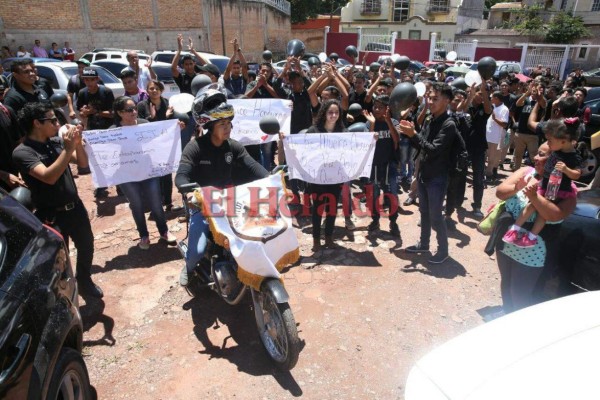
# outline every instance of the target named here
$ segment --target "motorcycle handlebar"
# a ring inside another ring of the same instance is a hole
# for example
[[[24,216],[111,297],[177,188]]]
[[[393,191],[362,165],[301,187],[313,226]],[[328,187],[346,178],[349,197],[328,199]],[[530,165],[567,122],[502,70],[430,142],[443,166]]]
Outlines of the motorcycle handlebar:
[[[196,189],[200,187],[197,183],[193,182],[191,183],[189,183],[178,186],[178,190],[181,194],[185,194],[193,192]]]

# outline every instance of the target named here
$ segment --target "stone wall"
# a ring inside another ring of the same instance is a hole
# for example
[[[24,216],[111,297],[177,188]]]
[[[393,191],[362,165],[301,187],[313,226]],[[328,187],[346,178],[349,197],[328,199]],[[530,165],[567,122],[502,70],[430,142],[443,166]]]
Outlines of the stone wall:
[[[181,32],[185,37],[192,37],[196,49],[223,54],[223,44],[219,0],[138,0],[130,3],[119,0],[57,0],[50,2],[23,0],[18,2],[2,1],[0,20],[0,45],[7,45],[15,52],[20,44],[30,51],[35,39],[40,39],[44,48],[50,48],[51,42],[57,42],[60,48],[68,40],[79,56],[94,48],[106,47],[140,49],[150,53],[157,49],[177,49],[176,35]],[[229,41],[237,36],[248,61],[260,61],[262,52],[266,47],[276,53],[283,52],[291,34],[289,17],[263,3],[229,0],[222,0],[226,53],[229,57],[233,51]]]

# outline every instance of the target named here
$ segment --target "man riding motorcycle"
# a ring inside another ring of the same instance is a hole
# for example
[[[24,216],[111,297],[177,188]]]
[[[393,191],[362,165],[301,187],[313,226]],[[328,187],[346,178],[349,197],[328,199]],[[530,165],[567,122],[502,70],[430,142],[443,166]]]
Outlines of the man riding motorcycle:
[[[184,149],[178,170],[175,179],[175,184],[179,188],[183,185],[195,183],[202,187],[212,186],[222,188],[241,184],[269,176],[268,172],[248,154],[243,145],[230,137],[234,115],[234,107],[227,103],[227,96],[212,85],[197,94],[192,107],[192,114],[197,124],[207,130],[205,134],[189,142]],[[209,225],[200,209],[194,207],[190,209],[189,222],[189,242],[186,257],[186,263],[180,274],[180,286],[188,286],[188,276],[203,257],[207,244],[207,236],[209,232]]]

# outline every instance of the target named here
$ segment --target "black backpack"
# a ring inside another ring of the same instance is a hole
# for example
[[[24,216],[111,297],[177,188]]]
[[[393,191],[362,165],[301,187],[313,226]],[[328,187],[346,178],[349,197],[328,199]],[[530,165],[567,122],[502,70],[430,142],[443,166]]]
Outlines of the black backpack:
[[[450,172],[462,173],[466,173],[469,165],[469,155],[466,148],[465,138],[470,134],[470,124],[468,119],[463,115],[458,115],[454,114],[450,117],[455,121],[457,128],[457,134],[452,144],[452,148],[450,160]]]

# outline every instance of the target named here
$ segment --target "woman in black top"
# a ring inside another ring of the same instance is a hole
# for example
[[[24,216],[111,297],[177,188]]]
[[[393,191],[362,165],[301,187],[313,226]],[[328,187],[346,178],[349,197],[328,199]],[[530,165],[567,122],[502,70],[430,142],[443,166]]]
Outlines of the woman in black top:
[[[159,80],[150,80],[146,87],[149,97],[148,99],[141,101],[137,104],[138,117],[150,121],[148,122],[163,121],[172,118],[174,114],[173,107],[170,107],[167,99],[162,96],[164,90],[164,86]],[[168,174],[160,177],[160,183],[162,203],[165,207],[166,211],[178,211],[183,208],[180,206],[173,206],[172,201],[172,193],[173,185],[172,174]]]
[[[333,232],[336,214],[337,214],[337,205],[341,191],[342,184],[310,184],[310,190],[312,201],[312,219],[313,251],[317,251],[321,249],[320,237],[321,233],[321,221],[322,215],[325,211],[325,247],[331,248],[335,247],[333,240]],[[306,133],[318,133],[341,132],[347,131],[343,124],[341,103],[337,100],[332,99],[324,102],[318,112],[314,126],[309,127]]]

